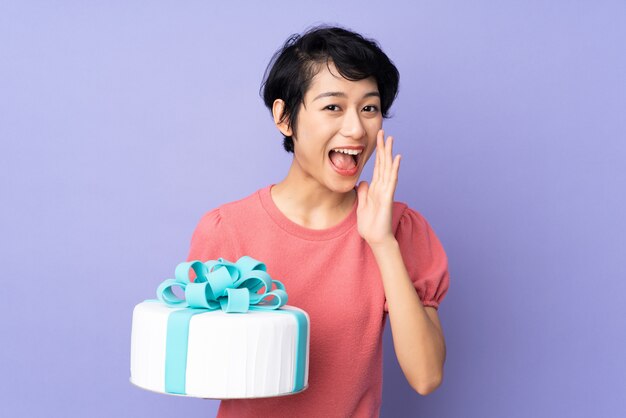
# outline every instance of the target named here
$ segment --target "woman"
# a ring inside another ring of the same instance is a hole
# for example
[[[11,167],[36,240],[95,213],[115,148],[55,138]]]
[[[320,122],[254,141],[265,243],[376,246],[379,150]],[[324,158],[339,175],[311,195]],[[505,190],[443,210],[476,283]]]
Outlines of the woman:
[[[399,75],[394,65],[375,43],[353,32],[337,27],[316,27],[301,35],[293,35],[276,54],[268,67],[263,86],[263,97],[283,138],[283,147],[294,156],[286,178],[238,201],[225,204],[205,214],[193,235],[189,259],[236,259],[245,254],[265,262],[271,275],[284,283],[289,294],[289,304],[307,310],[311,321],[309,388],[303,392],[285,397],[222,401],[217,417],[378,417],[382,398],[382,336],[387,313],[390,319],[396,355],[409,384],[420,394],[428,394],[441,384],[445,357],[445,342],[436,309],[448,290],[449,280],[445,251],[427,221],[416,211],[393,200],[401,158],[392,154],[393,137],[384,138],[382,123],[397,93]],[[376,159],[372,181],[356,183],[365,164],[375,150]]]

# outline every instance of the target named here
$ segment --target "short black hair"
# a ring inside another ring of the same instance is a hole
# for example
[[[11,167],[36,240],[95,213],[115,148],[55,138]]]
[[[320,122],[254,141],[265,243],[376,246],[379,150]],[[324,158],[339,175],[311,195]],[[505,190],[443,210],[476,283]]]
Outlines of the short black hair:
[[[275,99],[282,99],[285,104],[281,122],[287,119],[292,132],[296,132],[296,123],[301,104],[312,80],[321,68],[320,64],[333,63],[341,76],[354,82],[373,76],[377,83],[380,96],[382,117],[387,118],[389,110],[398,93],[399,73],[392,61],[381,49],[375,40],[365,38],[361,35],[350,30],[335,26],[320,25],[310,29],[303,34],[294,34],[289,37],[282,47],[275,53],[266,69],[260,91],[265,104],[271,112]],[[284,135],[283,146],[287,152],[294,152],[293,137]]]

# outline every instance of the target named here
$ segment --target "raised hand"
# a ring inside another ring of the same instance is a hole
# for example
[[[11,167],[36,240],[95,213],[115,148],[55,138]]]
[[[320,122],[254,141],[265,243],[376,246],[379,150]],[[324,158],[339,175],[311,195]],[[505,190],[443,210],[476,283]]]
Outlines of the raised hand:
[[[370,246],[378,245],[395,239],[392,229],[392,214],[394,195],[397,184],[401,155],[392,156],[393,137],[389,136],[385,143],[384,138],[384,132],[381,128],[378,133],[377,138],[376,157],[372,180],[369,185],[366,181],[360,182],[357,189],[358,196],[357,219],[358,233],[367,241]]]

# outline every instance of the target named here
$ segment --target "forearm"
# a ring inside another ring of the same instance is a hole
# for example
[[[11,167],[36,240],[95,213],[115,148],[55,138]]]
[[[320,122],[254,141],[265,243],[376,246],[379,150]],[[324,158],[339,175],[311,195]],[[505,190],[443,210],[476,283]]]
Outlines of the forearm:
[[[440,328],[430,319],[407,273],[397,240],[391,240],[377,245],[371,246],[381,274],[386,298],[388,305],[389,316],[396,355],[407,380],[416,391],[424,395],[430,393],[441,383],[446,352],[444,338]]]

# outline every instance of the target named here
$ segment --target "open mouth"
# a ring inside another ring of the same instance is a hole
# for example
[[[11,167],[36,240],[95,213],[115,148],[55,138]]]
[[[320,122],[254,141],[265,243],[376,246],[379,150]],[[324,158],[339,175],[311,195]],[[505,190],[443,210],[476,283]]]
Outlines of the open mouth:
[[[329,151],[329,157],[333,165],[340,170],[346,171],[347,170],[353,170],[358,164],[360,160],[363,149],[356,149],[336,148]]]

